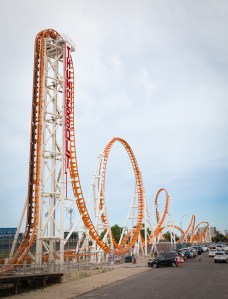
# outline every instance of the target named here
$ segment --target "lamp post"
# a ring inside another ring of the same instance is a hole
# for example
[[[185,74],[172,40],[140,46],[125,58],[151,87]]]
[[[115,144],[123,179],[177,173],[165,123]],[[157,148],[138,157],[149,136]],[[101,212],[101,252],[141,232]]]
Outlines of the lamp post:
[[[180,226],[181,230],[183,230],[182,227],[182,219],[186,216],[190,215],[191,214],[186,214],[181,217]],[[183,241],[185,240],[182,240],[182,249],[183,247]]]

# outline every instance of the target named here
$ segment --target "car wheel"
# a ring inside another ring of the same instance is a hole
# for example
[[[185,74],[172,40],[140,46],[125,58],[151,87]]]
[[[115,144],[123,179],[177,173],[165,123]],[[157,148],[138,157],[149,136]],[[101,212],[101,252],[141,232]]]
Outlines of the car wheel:
[[[157,264],[153,264],[153,268],[157,268],[159,266]]]
[[[177,267],[177,264],[174,262],[172,262],[171,266],[173,267]]]
[[[214,260],[215,263],[218,263],[216,262],[218,261]]]

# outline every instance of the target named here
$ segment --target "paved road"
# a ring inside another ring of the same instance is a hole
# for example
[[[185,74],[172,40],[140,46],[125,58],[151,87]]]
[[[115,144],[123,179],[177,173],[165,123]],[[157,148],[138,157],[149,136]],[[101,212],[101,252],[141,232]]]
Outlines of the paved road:
[[[65,282],[60,284],[55,284],[51,286],[44,288],[34,290],[27,293],[22,293],[13,297],[14,299],[18,298],[23,299],[62,299],[71,299],[81,295],[98,289],[105,286],[110,285],[117,282],[150,270],[147,265],[148,258],[144,257],[137,259],[137,264],[128,263],[115,265],[113,270],[109,269],[101,269],[101,274],[92,273],[89,271],[82,271],[80,274],[81,278],[76,278],[79,276],[73,274],[78,274],[80,273],[72,273],[74,277],[72,277]]]
[[[117,283],[102,288],[96,291],[91,292],[75,298],[86,299],[92,298],[123,299],[159,298],[192,299],[223,299],[228,298],[228,264],[215,264],[213,258],[209,258],[207,253],[203,253],[201,261],[188,261],[181,267],[176,268],[168,267],[155,269],[151,268],[151,270]]]

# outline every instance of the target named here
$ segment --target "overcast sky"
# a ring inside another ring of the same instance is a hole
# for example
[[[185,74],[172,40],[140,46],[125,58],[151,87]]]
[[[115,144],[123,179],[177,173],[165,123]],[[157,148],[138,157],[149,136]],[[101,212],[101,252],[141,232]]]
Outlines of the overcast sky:
[[[116,136],[124,138],[132,147],[143,175],[144,185],[151,212],[152,214],[152,203],[159,188],[163,187],[167,189],[172,199],[175,223],[179,226],[182,217],[182,226],[186,227],[192,214],[196,215],[197,222],[208,221],[219,230],[228,229],[228,86],[228,2],[220,0],[199,0],[195,1],[159,0],[128,0],[38,1],[9,0],[0,2],[0,35],[1,39],[0,96],[1,103],[0,116],[0,136],[1,140],[0,171],[1,186],[0,201],[0,227],[16,227],[22,210],[27,188],[33,65],[34,40],[37,33],[44,29],[50,28],[69,35],[76,45],[76,52],[72,54],[75,67],[76,86],[75,105],[78,164],[84,193],[88,194],[97,157],[103,150],[108,141]],[[129,209],[134,189],[134,177],[128,157],[121,145],[116,144],[111,153],[108,166],[106,192],[109,215],[112,223],[123,224]]]

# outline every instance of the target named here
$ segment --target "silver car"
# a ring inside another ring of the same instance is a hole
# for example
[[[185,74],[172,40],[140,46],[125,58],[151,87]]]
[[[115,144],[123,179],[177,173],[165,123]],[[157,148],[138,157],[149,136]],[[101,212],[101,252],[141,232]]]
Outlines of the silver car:
[[[216,249],[209,249],[208,256],[210,257],[214,257],[216,252],[217,252]]]
[[[214,260],[215,263],[219,262],[223,262],[227,263],[227,257],[225,253],[226,252],[221,251],[217,251],[216,253],[215,251]]]

